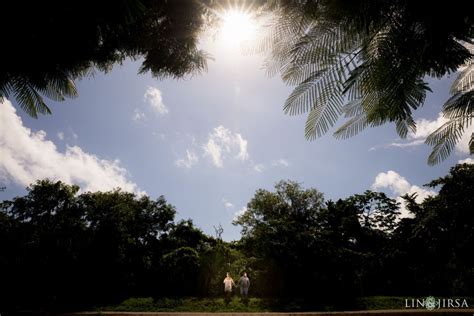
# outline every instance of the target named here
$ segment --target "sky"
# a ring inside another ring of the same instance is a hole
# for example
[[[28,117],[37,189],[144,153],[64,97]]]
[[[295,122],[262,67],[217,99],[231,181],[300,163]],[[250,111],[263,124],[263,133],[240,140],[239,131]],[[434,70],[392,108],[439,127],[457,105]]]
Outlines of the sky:
[[[427,166],[427,159],[431,148],[423,143],[426,136],[445,121],[439,114],[442,105],[449,96],[449,88],[455,76],[440,79],[427,79],[433,92],[428,94],[425,105],[414,114],[418,128],[416,134],[411,134],[404,140],[400,139],[392,125],[368,129],[348,140],[336,140],[330,133],[314,141],[307,141],[304,136],[305,115],[287,116],[282,109],[285,100],[292,90],[292,86],[286,86],[279,77],[268,77],[263,67],[263,56],[243,54],[239,44],[206,37],[201,44],[213,57],[206,72],[180,80],[158,80],[149,74],[137,75],[140,61],[127,61],[105,74],[100,73],[77,82],[79,97],[59,103],[47,100],[53,114],[33,119],[21,110],[14,99],[0,102],[0,187],[0,201],[27,194],[26,187],[37,179],[47,178],[80,185],[82,191],[107,191],[120,186],[123,190],[148,195],[154,199],[162,195],[177,208],[177,219],[190,219],[206,233],[214,235],[214,227],[222,224],[224,240],[234,240],[240,238],[240,228],[231,224],[232,220],[243,211],[258,188],[272,190],[278,180],[291,180],[299,182],[306,188],[313,187],[324,193],[325,199],[345,198],[368,189],[381,191],[398,200],[401,194],[418,192],[420,199],[437,192],[422,185],[448,173],[450,168],[460,161],[474,162],[468,155],[467,142],[470,129],[449,159],[435,166]]]

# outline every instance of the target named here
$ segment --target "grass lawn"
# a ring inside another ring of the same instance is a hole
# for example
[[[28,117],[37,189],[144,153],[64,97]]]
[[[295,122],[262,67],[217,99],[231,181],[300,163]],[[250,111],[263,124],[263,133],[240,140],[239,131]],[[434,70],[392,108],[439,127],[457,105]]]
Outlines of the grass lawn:
[[[97,308],[98,311],[125,311],[148,312],[276,312],[299,311],[325,311],[342,310],[333,306],[311,307],[303,305],[301,301],[295,300],[284,302],[268,299],[254,298],[250,298],[248,304],[244,304],[239,297],[234,296],[229,304],[225,304],[224,298],[164,298],[155,300],[151,297],[145,298],[130,298],[117,305]],[[405,299],[410,297],[373,296],[360,298],[353,303],[351,307],[341,309],[348,310],[373,310],[396,309],[405,309]],[[469,306],[474,306],[474,300],[471,298],[468,299]]]
[[[258,298],[250,298],[248,303],[246,306],[239,298],[235,297],[226,305],[223,298],[178,298],[180,299],[164,298],[155,300],[150,297],[147,298],[129,298],[118,305],[99,308],[100,311],[127,311],[156,312],[261,312],[272,311],[271,305],[272,307],[271,301]]]

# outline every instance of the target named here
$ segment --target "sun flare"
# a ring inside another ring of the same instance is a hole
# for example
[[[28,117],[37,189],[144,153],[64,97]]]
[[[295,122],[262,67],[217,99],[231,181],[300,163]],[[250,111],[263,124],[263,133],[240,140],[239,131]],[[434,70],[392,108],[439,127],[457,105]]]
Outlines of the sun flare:
[[[248,40],[251,40],[255,34],[257,27],[256,21],[252,15],[242,10],[236,9],[226,10],[221,16],[222,20],[221,29],[220,27],[221,38],[225,43],[233,45],[238,45]]]

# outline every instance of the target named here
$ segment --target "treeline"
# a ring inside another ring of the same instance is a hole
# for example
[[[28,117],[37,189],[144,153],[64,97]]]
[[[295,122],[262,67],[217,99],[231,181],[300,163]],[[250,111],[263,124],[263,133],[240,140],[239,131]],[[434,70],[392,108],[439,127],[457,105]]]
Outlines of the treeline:
[[[27,195],[0,203],[0,311],[32,309],[61,310],[84,309],[106,304],[113,304],[132,296],[173,297],[195,296],[202,297],[222,295],[222,280],[228,270],[235,278],[245,269],[252,281],[251,296],[285,299],[300,299],[313,308],[329,304],[340,307],[349,306],[355,298],[370,295],[424,296],[428,295],[465,296],[474,293],[474,202],[474,165],[463,164],[453,167],[447,176],[433,181],[428,185],[439,188],[439,194],[416,204],[414,195],[404,197],[410,217],[399,220],[400,204],[381,193],[369,191],[336,201],[324,201],[323,194],[314,189],[304,189],[298,183],[287,181],[277,183],[274,191],[258,190],[248,205],[248,210],[233,222],[242,227],[242,238],[234,242],[224,242],[220,237],[222,231],[216,228],[216,236],[206,235],[189,220],[175,221],[176,209],[162,197],[155,200],[120,191],[79,193],[79,187],[43,180],[30,186]]]

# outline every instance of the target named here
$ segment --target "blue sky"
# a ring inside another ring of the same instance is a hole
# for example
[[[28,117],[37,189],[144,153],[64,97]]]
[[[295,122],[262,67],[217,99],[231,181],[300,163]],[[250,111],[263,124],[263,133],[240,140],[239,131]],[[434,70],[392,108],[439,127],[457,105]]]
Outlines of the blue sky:
[[[234,215],[242,210],[258,188],[272,189],[274,183],[284,178],[301,182],[306,187],[314,187],[324,193],[326,199],[344,198],[371,188],[386,192],[394,198],[408,192],[418,192],[421,197],[434,193],[421,186],[435,178],[445,175],[455,163],[468,157],[465,147],[459,146],[449,159],[432,168],[425,163],[431,148],[422,143],[427,133],[443,121],[438,116],[443,102],[448,98],[449,87],[454,77],[440,80],[429,79],[433,93],[429,93],[424,107],[415,113],[419,132],[405,140],[400,140],[392,125],[369,129],[348,140],[337,140],[329,134],[313,142],[304,139],[305,116],[288,116],[283,113],[282,105],[293,88],[284,85],[279,77],[269,78],[262,69],[263,57],[243,55],[236,46],[209,40],[202,46],[214,56],[207,72],[182,80],[161,80],[137,73],[141,61],[127,61],[107,74],[98,73],[93,77],[77,82],[80,97],[59,103],[48,100],[54,115],[32,119],[19,109],[14,99],[2,103],[0,114],[0,182],[7,189],[0,193],[1,200],[24,194],[26,185],[40,176],[80,184],[84,190],[108,190],[119,185],[130,191],[145,192],[153,198],[164,195],[169,202],[177,207],[179,218],[192,218],[195,224],[207,233],[214,234],[213,226],[223,225],[225,240],[239,239],[239,228],[231,225]]]

